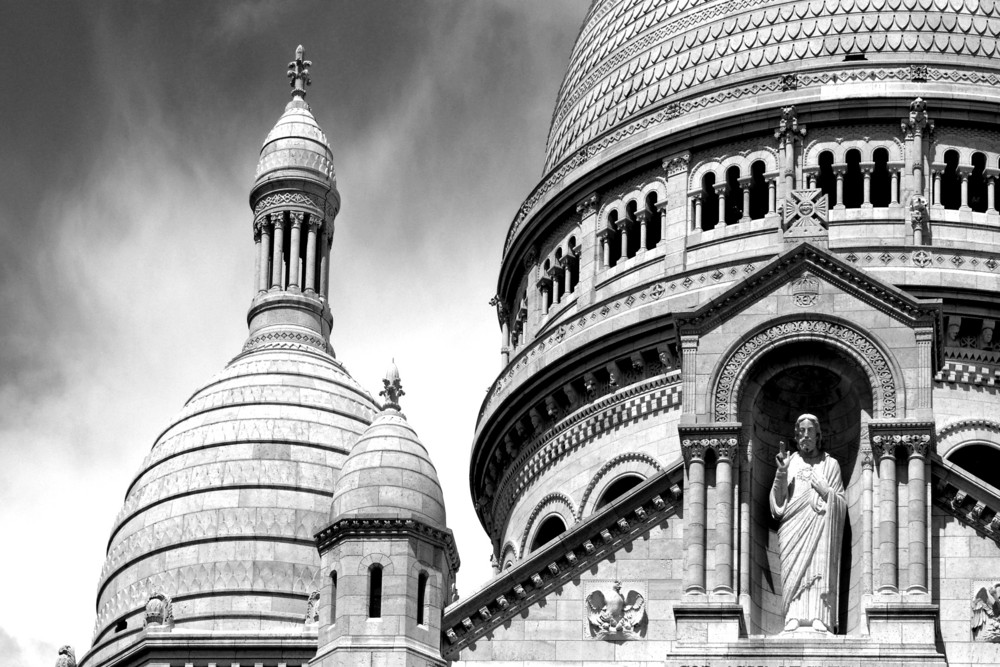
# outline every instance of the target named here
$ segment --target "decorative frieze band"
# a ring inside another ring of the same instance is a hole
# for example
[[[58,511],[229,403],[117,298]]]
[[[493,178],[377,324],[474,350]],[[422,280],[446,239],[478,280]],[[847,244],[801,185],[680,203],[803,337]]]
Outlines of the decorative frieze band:
[[[735,461],[740,450],[741,432],[741,424],[737,422],[728,422],[723,424],[713,424],[679,425],[678,429],[685,465],[689,465],[693,461],[704,461],[706,454],[710,451],[714,452],[718,461]]]

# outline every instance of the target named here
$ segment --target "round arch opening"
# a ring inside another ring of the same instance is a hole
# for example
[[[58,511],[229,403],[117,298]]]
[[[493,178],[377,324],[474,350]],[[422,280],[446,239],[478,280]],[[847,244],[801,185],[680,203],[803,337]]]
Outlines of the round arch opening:
[[[535,551],[558,537],[566,531],[566,525],[561,516],[557,515],[550,515],[543,520],[533,536],[529,550],[529,553]]]
[[[739,391],[738,410],[745,442],[750,443],[752,462],[746,481],[745,498],[750,508],[750,576],[747,584],[752,602],[749,622],[751,634],[776,635],[783,629],[781,568],[777,529],[779,523],[771,516],[768,499],[775,473],[775,458],[783,440],[789,451],[795,451],[794,424],[801,414],[810,413],[818,418],[822,430],[821,447],[839,463],[847,497],[847,516],[841,545],[838,592],[838,634],[861,634],[862,555],[859,541],[862,528],[861,503],[861,439],[867,436],[866,422],[873,416],[873,393],[867,373],[849,354],[832,345],[814,340],[788,343],[763,354],[751,366]]]

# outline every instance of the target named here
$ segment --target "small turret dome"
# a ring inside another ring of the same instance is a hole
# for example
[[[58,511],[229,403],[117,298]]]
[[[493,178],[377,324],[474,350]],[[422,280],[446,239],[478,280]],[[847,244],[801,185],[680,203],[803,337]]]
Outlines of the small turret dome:
[[[304,59],[304,51],[301,45],[296,50],[295,59],[289,63],[288,75],[292,86],[292,100],[287,104],[283,113],[264,140],[256,170],[255,184],[251,192],[251,206],[255,208],[261,198],[276,191],[286,191],[289,187],[320,196],[326,195],[327,204],[336,211],[340,207],[332,154],[327,137],[318,124],[305,100],[306,88],[310,83],[309,72],[312,62]]]
[[[314,118],[308,105],[302,98],[295,98],[288,103],[283,113],[264,141],[256,170],[255,190],[265,182],[291,178],[311,181],[332,189],[337,188],[332,154],[327,137]]]
[[[431,462],[427,451],[399,409],[398,400],[402,393],[398,370],[385,378],[387,403],[381,412],[356,442],[339,475],[332,501],[331,518],[333,522],[345,518],[398,518],[415,519],[436,528],[446,528],[446,516],[442,491],[435,468]]]

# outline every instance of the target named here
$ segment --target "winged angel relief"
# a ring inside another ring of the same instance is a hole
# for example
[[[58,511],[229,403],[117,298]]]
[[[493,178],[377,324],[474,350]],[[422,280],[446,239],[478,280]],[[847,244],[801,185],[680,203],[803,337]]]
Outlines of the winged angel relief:
[[[973,599],[972,604],[972,627],[974,639],[983,642],[1000,643],[1000,582],[993,586],[992,591],[986,587],[981,587]]]
[[[597,639],[614,640],[624,640],[639,639],[646,619],[644,598],[637,590],[629,590],[624,597],[621,592],[621,581],[614,581],[613,590],[607,594],[600,590],[594,590],[586,599],[589,612],[588,617],[592,636]]]

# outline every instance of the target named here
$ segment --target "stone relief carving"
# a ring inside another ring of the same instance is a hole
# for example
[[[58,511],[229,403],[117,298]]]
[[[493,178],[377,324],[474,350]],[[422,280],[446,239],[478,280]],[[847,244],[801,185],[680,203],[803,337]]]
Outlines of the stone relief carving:
[[[776,458],[777,470],[769,498],[772,515],[781,522],[778,534],[782,580],[784,633],[808,630],[830,634],[836,631],[840,555],[846,512],[846,498],[839,463],[821,449],[821,429],[817,417],[804,413],[796,420],[795,435],[798,451],[789,454],[782,443]]]
[[[785,239],[797,241],[806,236],[826,235],[828,226],[828,197],[819,189],[811,190],[794,190],[783,208],[784,212],[783,228]]]
[[[972,600],[972,614],[971,625],[974,640],[979,642],[1000,643],[1000,583],[980,587]]]
[[[805,308],[814,306],[818,299],[820,284],[819,280],[807,273],[802,276],[791,283],[793,301],[796,306]]]
[[[150,596],[145,607],[144,622],[144,627],[157,626],[171,626],[173,622],[173,616],[171,598],[162,592],[156,592]]]
[[[63,645],[58,651],[58,657],[56,663],[56,667],[76,667],[77,664],[74,649],[68,645]]]
[[[593,590],[586,596],[587,614],[590,636],[595,639],[614,641],[641,639],[645,629],[646,616],[644,595],[631,584],[625,595],[621,595],[623,586],[622,581],[606,582],[611,584],[610,589],[603,590],[599,588]]]
[[[319,623],[320,599],[320,591],[313,591],[310,595],[307,602],[307,609],[304,620],[306,625],[315,625]]]

